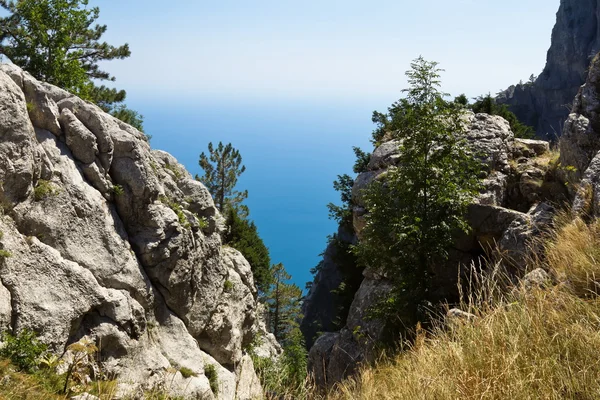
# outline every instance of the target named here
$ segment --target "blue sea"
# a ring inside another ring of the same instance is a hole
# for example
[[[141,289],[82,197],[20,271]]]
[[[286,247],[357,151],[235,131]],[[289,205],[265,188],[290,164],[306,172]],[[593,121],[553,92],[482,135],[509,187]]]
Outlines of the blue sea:
[[[327,203],[339,201],[339,195],[333,190],[332,183],[340,173],[352,174],[354,155],[351,146],[357,146],[370,151],[371,116],[373,109],[384,109],[387,103],[364,100],[336,102],[330,101],[284,100],[279,101],[257,100],[206,99],[184,100],[152,97],[152,100],[131,97],[127,104],[144,115],[146,133],[152,134],[151,147],[172,153],[192,174],[203,174],[198,162],[199,153],[206,151],[209,142],[231,142],[241,153],[246,171],[239,179],[237,189],[250,191],[246,203],[250,209],[250,218],[255,221],[260,234],[270,251],[272,263],[283,263],[297,285],[304,289],[306,282],[313,280],[309,270],[318,264],[328,236],[336,231],[336,223],[328,218]]]

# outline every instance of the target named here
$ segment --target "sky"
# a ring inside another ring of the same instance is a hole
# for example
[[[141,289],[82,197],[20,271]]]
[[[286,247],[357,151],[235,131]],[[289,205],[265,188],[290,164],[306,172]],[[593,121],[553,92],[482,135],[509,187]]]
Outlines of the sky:
[[[331,185],[337,174],[350,173],[354,158],[351,146],[359,146],[370,151],[371,115],[374,110],[383,110],[400,96],[406,86],[405,71],[418,55],[441,63],[443,90],[453,95],[465,93],[470,97],[496,92],[542,71],[559,0],[514,0],[494,1],[468,0],[390,1],[323,0],[185,1],[140,0],[106,1],[91,0],[89,5],[100,6],[100,22],[109,26],[104,38],[113,45],[129,43],[133,56],[101,65],[117,78],[116,85],[128,91],[127,104],[144,115],[146,132],[153,135],[151,146],[170,152],[193,173],[202,173],[197,163],[199,153],[205,151],[209,141],[231,143],[240,150],[247,168],[237,187],[248,190],[251,215],[270,250],[273,262],[283,262],[299,286],[312,279],[308,271],[319,262],[319,253],[325,249],[327,235],[336,231],[335,222],[328,220],[326,204],[339,199]]]

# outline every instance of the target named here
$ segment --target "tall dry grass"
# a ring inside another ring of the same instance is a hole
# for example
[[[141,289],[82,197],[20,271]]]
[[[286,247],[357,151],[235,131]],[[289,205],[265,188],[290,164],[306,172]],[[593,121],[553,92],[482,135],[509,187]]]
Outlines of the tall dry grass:
[[[327,397],[332,400],[351,399],[513,399],[600,399],[600,300],[597,295],[600,276],[600,225],[597,221],[587,224],[579,218],[566,223],[562,221],[557,221],[556,230],[544,244],[545,255],[531,260],[530,269],[542,267],[562,282],[551,288],[526,291],[522,288],[507,291],[500,272],[480,276],[462,308],[480,315],[474,321],[436,327],[432,334],[419,338],[409,351],[383,362],[372,368],[365,368],[357,377],[338,384]]]

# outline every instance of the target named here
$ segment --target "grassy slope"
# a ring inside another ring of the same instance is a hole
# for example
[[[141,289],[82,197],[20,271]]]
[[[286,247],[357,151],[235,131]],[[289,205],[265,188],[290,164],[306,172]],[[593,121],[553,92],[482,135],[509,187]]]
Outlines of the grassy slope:
[[[456,324],[445,329],[439,329],[427,337],[422,336],[409,351],[370,369],[365,369],[357,378],[340,383],[328,397],[332,399],[559,399],[600,399],[600,300],[596,295],[597,283],[600,279],[600,225],[596,222],[589,225],[578,219],[560,227],[546,244],[544,260],[533,260],[529,268],[542,267],[558,278],[562,282],[550,289],[520,290],[490,302],[490,297],[483,295],[464,307],[480,316],[474,322]]]

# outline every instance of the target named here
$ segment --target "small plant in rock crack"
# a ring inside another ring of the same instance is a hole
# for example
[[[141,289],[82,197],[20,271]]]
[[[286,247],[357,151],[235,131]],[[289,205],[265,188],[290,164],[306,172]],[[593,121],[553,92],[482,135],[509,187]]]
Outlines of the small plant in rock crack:
[[[124,189],[122,185],[117,184],[112,187],[112,189],[113,193],[117,196],[123,195],[124,193]]]
[[[94,374],[94,356],[98,350],[97,347],[92,339],[85,337],[69,346],[66,349],[71,352],[71,359],[66,373],[63,393],[78,392],[85,389],[90,380],[90,376]],[[72,380],[76,385],[72,387],[68,387]]]
[[[179,371],[183,377],[187,379],[187,378],[194,377],[198,376],[198,374],[189,368],[185,367],[181,367],[180,366]]]
[[[215,396],[216,394],[217,396],[219,389],[218,376],[218,372],[213,364],[205,364],[204,371],[205,376],[206,376],[209,381],[211,390]]]
[[[47,197],[58,193],[56,189],[52,186],[51,182],[47,180],[39,179],[34,189],[34,198],[37,202]]]
[[[228,293],[232,292],[234,288],[234,283],[229,280],[226,280],[224,283],[224,291]]]

